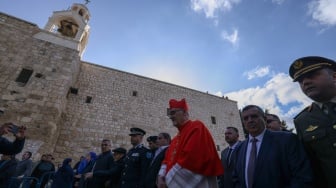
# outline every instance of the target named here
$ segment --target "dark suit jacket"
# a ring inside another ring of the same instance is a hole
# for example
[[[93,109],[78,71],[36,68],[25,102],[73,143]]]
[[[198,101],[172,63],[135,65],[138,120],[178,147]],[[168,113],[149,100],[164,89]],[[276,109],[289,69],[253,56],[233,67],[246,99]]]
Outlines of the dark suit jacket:
[[[87,180],[87,188],[104,188],[105,186],[105,182],[109,180],[110,178],[110,170],[113,168],[114,164],[114,159],[110,150],[105,152],[100,154],[97,158],[95,162],[95,164],[93,168],[93,176],[92,178]]]
[[[258,153],[254,176],[253,188],[264,188],[268,187],[272,188],[297,187],[310,187],[312,183],[312,173],[310,164],[301,144],[295,134],[287,132],[274,132],[266,130]],[[247,139],[242,144],[238,151],[237,149],[238,155],[236,165],[233,176],[235,187],[244,188],[246,187],[245,176],[245,164],[247,145],[249,140]]]
[[[165,149],[161,151],[158,155],[149,165],[146,173],[145,180],[145,187],[148,188],[156,188],[156,180],[158,175],[159,169],[160,171],[161,164],[164,158],[166,151],[168,147],[165,148]]]
[[[336,121],[336,117],[329,116],[324,113],[314,102],[312,105],[305,109],[299,114],[295,117],[294,121],[298,136],[303,143],[306,151],[311,162],[313,170],[315,181],[315,187],[336,188]]]
[[[229,147],[225,148],[221,153],[221,157],[222,165],[224,169],[224,175],[220,177],[219,183],[219,187],[222,188],[233,188],[232,173],[234,169],[236,161],[237,153],[236,151],[238,150],[242,142],[240,141],[238,141],[238,142],[231,154],[230,164],[227,164],[228,157]]]

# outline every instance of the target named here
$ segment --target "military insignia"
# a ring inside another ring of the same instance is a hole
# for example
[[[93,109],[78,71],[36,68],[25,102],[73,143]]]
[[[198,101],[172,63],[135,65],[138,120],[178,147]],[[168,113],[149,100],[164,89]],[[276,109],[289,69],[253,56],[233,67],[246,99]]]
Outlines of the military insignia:
[[[295,69],[299,69],[302,68],[303,64],[303,62],[299,60],[300,61],[296,61],[293,65],[293,66]]]
[[[134,153],[130,156],[137,157],[139,156],[139,153]]]
[[[318,126],[315,126],[311,125],[304,131],[309,132],[313,131],[318,128]]]

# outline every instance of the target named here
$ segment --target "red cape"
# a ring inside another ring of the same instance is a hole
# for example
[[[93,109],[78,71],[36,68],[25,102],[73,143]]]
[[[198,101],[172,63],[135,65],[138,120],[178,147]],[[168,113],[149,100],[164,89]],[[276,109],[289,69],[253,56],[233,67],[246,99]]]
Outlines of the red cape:
[[[177,136],[175,136],[167,150],[163,163],[167,165],[167,172],[177,163],[183,168],[187,169],[195,173],[204,175],[205,176],[217,176],[223,174],[224,172],[223,168],[212,137],[208,129],[202,122],[198,120],[194,121],[189,120],[185,124],[178,128],[179,132]]]

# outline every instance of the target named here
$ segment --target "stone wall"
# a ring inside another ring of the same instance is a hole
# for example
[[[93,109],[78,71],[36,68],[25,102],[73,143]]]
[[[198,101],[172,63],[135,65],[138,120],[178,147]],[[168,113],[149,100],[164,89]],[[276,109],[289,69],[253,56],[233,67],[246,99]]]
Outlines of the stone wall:
[[[226,145],[224,138],[224,131],[227,126],[234,126],[238,128],[242,136],[243,133],[236,101],[179,86],[105,67],[80,61],[79,51],[61,44],[69,44],[75,42],[61,36],[41,30],[34,24],[0,13],[0,109],[5,112],[0,117],[0,123],[9,122],[27,126],[27,140],[24,150],[29,150],[33,152],[35,161],[44,153],[51,153],[56,157],[56,162],[60,162],[64,157],[71,157],[76,160],[89,151],[100,152],[100,143],[103,138],[112,139],[113,148],[120,146],[130,149],[129,129],[134,126],[140,127],[147,131],[145,138],[150,135],[156,135],[160,132],[168,132],[173,136],[178,132],[166,115],[169,99],[174,98],[178,99],[186,98],[190,108],[190,119],[200,119],[207,125],[214,138],[219,150],[223,150]],[[27,83],[23,84],[16,81],[23,69],[32,70],[32,74]],[[57,38],[54,43],[53,38]]]
[[[57,157],[62,158],[67,157],[73,153],[83,154],[91,150],[98,152],[100,151],[100,143],[103,138],[111,139],[113,144],[112,148],[121,146],[127,148],[131,148],[129,133],[129,129],[134,126],[144,129],[147,133],[145,138],[150,135],[156,135],[160,132],[167,132],[174,136],[177,131],[167,116],[168,99],[174,98],[179,99],[186,98],[190,108],[190,115],[191,119],[200,119],[208,126],[216,142],[222,150],[226,144],[224,138],[224,131],[227,126],[234,126],[240,129],[242,135],[242,129],[236,102],[230,100],[194,90],[163,82],[140,76],[84,62],[82,62],[78,79],[76,83],[73,87],[78,89],[78,94],[68,94],[68,101],[63,124],[56,148]],[[211,115],[216,119],[216,125],[211,122]],[[92,97],[91,103],[86,103],[87,97]]]
[[[35,38],[35,36],[42,32],[36,25],[4,14],[0,14],[0,107],[5,112],[0,118],[0,123],[11,122],[28,127],[27,134],[28,139],[25,147],[39,156],[42,153],[49,153],[53,152],[58,135],[59,130],[58,125],[60,121],[61,114],[64,110],[66,105],[66,95],[70,86],[73,82],[78,73],[80,61],[78,51],[71,49]],[[16,81],[23,69],[32,71],[32,74],[26,83]]]

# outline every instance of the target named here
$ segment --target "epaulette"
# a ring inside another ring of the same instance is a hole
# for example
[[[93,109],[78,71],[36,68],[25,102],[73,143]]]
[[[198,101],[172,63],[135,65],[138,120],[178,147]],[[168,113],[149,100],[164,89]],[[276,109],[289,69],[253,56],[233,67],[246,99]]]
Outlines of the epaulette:
[[[306,107],[293,118],[295,119],[301,114],[304,112],[308,111],[309,112],[312,110],[313,106],[312,104]]]

